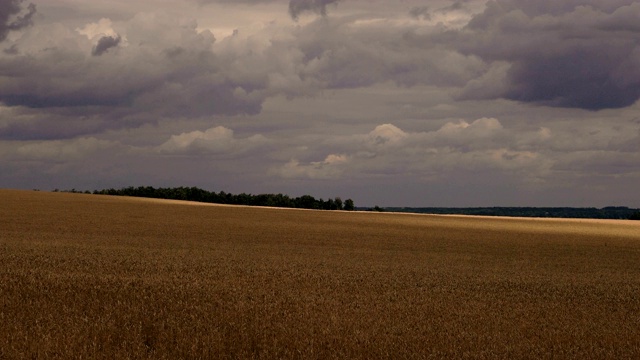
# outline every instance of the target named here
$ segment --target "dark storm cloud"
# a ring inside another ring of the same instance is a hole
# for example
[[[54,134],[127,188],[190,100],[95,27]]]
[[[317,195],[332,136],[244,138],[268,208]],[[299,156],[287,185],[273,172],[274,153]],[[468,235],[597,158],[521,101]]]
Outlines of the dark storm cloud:
[[[327,16],[327,5],[336,4],[342,0],[289,0],[288,8],[289,14],[293,20],[297,20],[302,13],[311,12],[323,16]],[[269,3],[277,3],[279,0],[198,0],[198,3],[202,4],[219,3],[227,3],[236,4],[253,5]]]
[[[421,18],[427,20],[431,18],[430,11],[429,13],[429,8],[426,6],[418,6],[410,9],[409,14],[411,16],[415,18]]]
[[[46,131],[33,131],[33,126],[64,128],[68,125],[87,133],[95,133],[108,129],[133,128],[167,117],[187,118],[218,115],[257,114],[266,95],[260,93],[267,85],[262,77],[254,81],[245,79],[227,67],[213,51],[214,37],[210,31],[197,31],[197,23],[166,16],[143,14],[135,17],[121,28],[124,35],[102,36],[94,48],[85,35],[75,32],[49,30],[49,40],[41,42],[38,37],[28,37],[32,42],[23,46],[37,46],[38,51],[0,56],[0,106],[29,110],[33,117],[47,119],[48,126],[33,121],[23,124],[9,117],[0,131],[0,139],[17,139],[47,138]],[[72,136],[79,131],[55,132],[56,136]],[[121,50],[108,57],[103,55],[116,45]],[[61,115],[52,120],[54,112]],[[77,126],[86,122],[91,126]],[[91,52],[98,56],[85,56]],[[90,118],[86,115],[96,113]]]
[[[83,108],[89,106],[109,107],[130,105],[135,95],[139,94],[158,84],[161,80],[151,78],[148,73],[131,69],[125,72],[93,62],[85,62],[82,55],[65,49],[52,49],[43,52],[38,58],[26,56],[15,56],[8,58],[0,59],[0,76],[11,76],[0,85],[0,101],[9,106],[21,106],[29,108]]]
[[[564,0],[560,1],[556,0],[538,0],[534,1],[522,0],[493,0],[488,2],[487,6],[501,8],[507,11],[513,11],[518,10],[522,11],[529,16],[552,15],[559,15],[572,12],[579,7],[590,7],[606,13],[611,13],[624,6],[629,5],[635,2],[634,0]]]
[[[297,19],[299,15],[305,12],[313,12],[322,16],[326,16],[327,12],[326,6],[332,4],[336,4],[341,0],[290,0],[289,5],[289,13],[293,19]]]
[[[438,9],[437,11],[441,13],[448,13],[463,10],[465,9],[465,3],[468,1],[454,1],[451,5]]]
[[[116,47],[120,44],[121,40],[121,36],[105,36],[100,38],[97,44],[92,51],[92,55],[96,56],[100,56],[111,48]]]
[[[474,17],[464,30],[442,34],[442,40],[451,41],[463,54],[480,56],[486,62],[508,62],[510,66],[504,75],[504,83],[500,91],[489,91],[477,93],[478,85],[463,91],[461,98],[466,99],[487,98],[487,93],[512,100],[552,106],[595,110],[627,107],[640,99],[640,26],[640,3],[629,0],[605,1],[548,1],[498,0],[489,2],[484,12]],[[495,84],[484,84],[489,87]]]
[[[25,14],[22,6],[23,0],[0,0],[0,41],[5,40],[9,32],[21,29],[32,24],[32,18],[36,11],[36,6],[32,3],[27,6]]]

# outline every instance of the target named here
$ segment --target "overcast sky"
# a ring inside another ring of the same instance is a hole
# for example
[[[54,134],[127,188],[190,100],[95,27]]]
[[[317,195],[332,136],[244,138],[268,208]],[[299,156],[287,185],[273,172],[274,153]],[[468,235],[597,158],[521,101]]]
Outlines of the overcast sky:
[[[0,0],[0,187],[50,190],[56,188],[89,190],[129,186],[197,186],[215,192],[309,194],[318,198],[353,198],[357,206],[594,206],[623,205],[640,208],[640,0],[463,0],[457,1],[375,0]]]

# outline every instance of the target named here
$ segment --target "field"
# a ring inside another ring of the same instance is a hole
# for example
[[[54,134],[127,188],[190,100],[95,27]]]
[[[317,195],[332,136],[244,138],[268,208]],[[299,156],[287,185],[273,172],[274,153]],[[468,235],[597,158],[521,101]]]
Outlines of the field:
[[[0,190],[0,359],[44,358],[142,358],[165,359],[194,358],[369,358],[418,359],[429,358],[584,358],[640,359],[640,222],[543,219],[518,219],[275,209],[192,204],[170,201],[77,194]]]

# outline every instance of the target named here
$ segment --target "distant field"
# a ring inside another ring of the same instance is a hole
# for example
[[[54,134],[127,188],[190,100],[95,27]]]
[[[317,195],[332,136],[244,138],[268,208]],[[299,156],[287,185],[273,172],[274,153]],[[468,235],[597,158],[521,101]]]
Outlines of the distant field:
[[[257,208],[196,204],[173,201],[77,194],[0,190],[0,359],[45,358],[265,358],[391,358],[577,358],[640,359],[640,221],[493,218]]]

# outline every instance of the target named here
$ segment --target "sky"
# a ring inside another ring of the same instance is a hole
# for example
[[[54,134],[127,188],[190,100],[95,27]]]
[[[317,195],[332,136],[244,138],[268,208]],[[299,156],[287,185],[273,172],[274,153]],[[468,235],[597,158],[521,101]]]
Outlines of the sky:
[[[0,188],[89,190],[133,186],[195,186],[215,192],[308,194],[318,198],[352,198],[358,206],[566,206],[589,207],[640,205],[640,1],[622,0],[235,0],[0,0]]]

